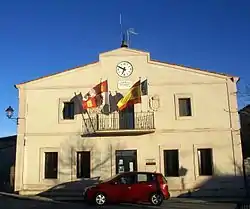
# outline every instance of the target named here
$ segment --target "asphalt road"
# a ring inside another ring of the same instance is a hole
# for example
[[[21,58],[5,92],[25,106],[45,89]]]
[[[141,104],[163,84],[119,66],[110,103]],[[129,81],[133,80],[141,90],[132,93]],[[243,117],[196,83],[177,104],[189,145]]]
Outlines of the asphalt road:
[[[85,203],[81,202],[55,202],[46,200],[24,199],[19,199],[11,197],[5,196],[0,195],[0,209],[56,209],[90,209],[101,208],[99,207],[86,205]],[[176,201],[172,200],[169,200],[164,202],[160,207],[156,207],[149,205],[133,205],[129,204],[115,205],[109,205],[102,207],[105,209],[136,209],[140,208],[149,209],[153,208],[158,209],[211,209],[235,209],[235,204],[215,203],[208,203],[196,201],[184,201],[180,200]]]

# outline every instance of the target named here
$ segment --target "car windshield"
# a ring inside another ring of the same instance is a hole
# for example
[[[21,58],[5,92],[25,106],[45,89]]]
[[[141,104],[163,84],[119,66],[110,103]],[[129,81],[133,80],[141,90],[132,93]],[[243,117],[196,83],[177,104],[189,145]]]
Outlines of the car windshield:
[[[112,176],[109,178],[103,180],[100,182],[106,182],[110,181],[114,179],[121,174],[117,174],[113,176]]]

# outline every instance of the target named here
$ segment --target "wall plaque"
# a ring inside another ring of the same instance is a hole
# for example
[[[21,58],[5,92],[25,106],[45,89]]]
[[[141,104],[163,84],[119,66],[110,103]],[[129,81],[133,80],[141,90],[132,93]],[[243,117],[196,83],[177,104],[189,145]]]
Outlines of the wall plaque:
[[[132,87],[133,83],[132,81],[126,80],[122,80],[118,81],[118,82],[117,86],[118,84],[118,89],[130,89]]]

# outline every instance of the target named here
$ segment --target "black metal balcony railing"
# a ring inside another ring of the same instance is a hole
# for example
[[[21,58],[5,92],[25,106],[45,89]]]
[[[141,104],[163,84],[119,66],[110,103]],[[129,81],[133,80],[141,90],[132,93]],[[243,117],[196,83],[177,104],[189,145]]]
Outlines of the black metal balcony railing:
[[[152,112],[139,112],[137,113],[114,113],[107,115],[101,114],[97,114],[94,116],[90,116],[90,118],[84,120],[84,124],[83,124],[87,130],[101,131],[124,130],[151,130],[155,128],[154,125],[154,113]]]

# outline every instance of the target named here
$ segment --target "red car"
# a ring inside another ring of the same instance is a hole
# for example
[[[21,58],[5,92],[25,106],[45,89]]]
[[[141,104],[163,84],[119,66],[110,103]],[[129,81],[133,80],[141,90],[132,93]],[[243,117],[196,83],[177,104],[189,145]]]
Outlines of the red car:
[[[149,202],[153,205],[157,206],[161,205],[164,199],[168,199],[170,196],[168,189],[167,181],[164,176],[160,173],[142,172],[125,172],[116,175],[110,178],[92,186],[86,188],[83,194],[84,198],[87,202],[94,203],[100,206],[106,204],[107,202],[112,203],[130,203]]]

